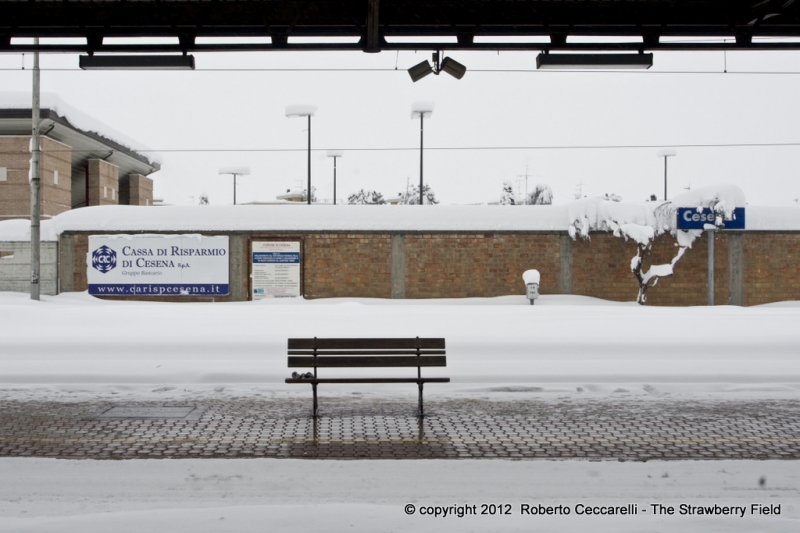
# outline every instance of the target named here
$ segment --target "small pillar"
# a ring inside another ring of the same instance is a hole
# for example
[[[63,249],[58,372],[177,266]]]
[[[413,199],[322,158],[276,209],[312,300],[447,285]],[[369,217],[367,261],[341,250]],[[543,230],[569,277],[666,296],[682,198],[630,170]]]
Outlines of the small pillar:
[[[142,175],[138,174],[129,174],[120,178],[120,204],[126,205],[153,206],[153,180]]]
[[[115,205],[119,204],[119,167],[99,159],[91,159],[87,161],[87,206]]]

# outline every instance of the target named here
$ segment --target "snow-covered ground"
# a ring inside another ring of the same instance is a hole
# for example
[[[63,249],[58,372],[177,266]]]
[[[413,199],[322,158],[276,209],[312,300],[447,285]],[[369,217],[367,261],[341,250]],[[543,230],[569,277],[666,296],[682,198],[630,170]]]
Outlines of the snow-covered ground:
[[[793,302],[757,307],[653,308],[573,296],[543,296],[531,307],[523,296],[480,299],[414,301],[357,299],[275,300],[242,303],[186,304],[101,301],[84,294],[65,294],[34,303],[24,294],[0,293],[0,399],[64,399],[112,395],[145,399],[193,396],[224,387],[224,394],[308,395],[307,388],[286,386],[286,338],[312,336],[430,336],[447,338],[448,367],[424,372],[452,377],[452,383],[429,387],[428,396],[510,399],[520,394],[550,397],[569,395],[655,396],[748,398],[757,397],[797,398],[800,393],[800,304]],[[794,461],[652,461],[645,463],[477,460],[335,461],[286,459],[77,461],[24,458],[0,458],[0,532],[269,531],[749,531],[792,532],[800,530],[800,471]],[[428,517],[420,514],[427,506],[475,506],[479,513],[483,504],[509,504],[510,515]],[[745,517],[682,515],[680,505],[745,507]],[[578,506],[622,506],[631,503],[639,509],[638,516],[578,516]],[[570,516],[521,514],[521,505],[569,506]],[[753,514],[753,504],[780,505],[780,515]],[[408,387],[365,391],[373,395],[409,394]],[[673,507],[676,514],[653,516],[653,503]],[[405,513],[407,503],[416,506],[413,516]]]
[[[5,532],[58,533],[196,532],[339,531],[377,532],[492,531],[596,531],[607,532],[675,531],[688,532],[743,531],[796,532],[800,524],[800,470],[780,461],[655,462],[629,463],[570,461],[385,461],[207,460],[71,461],[48,459],[2,459],[3,482],[0,486],[0,530]],[[464,516],[427,516],[428,507],[473,506],[479,514],[483,504],[501,505],[512,514]],[[681,514],[681,504],[706,507],[745,507],[744,516]],[[591,508],[635,504],[639,515],[578,515],[580,503]],[[521,514],[522,506],[569,507],[569,516]],[[752,514],[752,504],[780,506],[780,515]],[[675,508],[673,514],[653,515],[653,503]],[[415,505],[414,514],[405,514],[407,504]]]
[[[430,386],[430,394],[450,394],[507,384],[535,385],[548,393],[611,392],[622,386],[632,394],[671,393],[710,393],[774,395],[794,395],[800,393],[800,328],[800,306],[657,308],[572,296],[541,296],[533,307],[523,296],[463,300],[277,299],[238,303],[164,303],[101,301],[81,293],[68,293],[34,302],[25,294],[0,293],[0,328],[3,346],[0,356],[0,387],[6,395],[67,391],[90,394],[105,392],[144,394],[169,386],[188,393],[224,386],[228,392],[246,394],[254,389],[306,394],[282,382],[290,373],[286,365],[286,342],[288,337],[445,337],[447,343],[448,367],[424,370],[427,376],[451,376],[452,384]]]

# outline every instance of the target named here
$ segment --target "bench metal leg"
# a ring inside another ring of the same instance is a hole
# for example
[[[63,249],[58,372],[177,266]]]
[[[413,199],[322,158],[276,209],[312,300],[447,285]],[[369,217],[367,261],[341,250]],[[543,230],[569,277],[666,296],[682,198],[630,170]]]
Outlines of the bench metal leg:
[[[317,384],[313,382],[312,386],[313,392],[313,417],[317,417],[318,404],[317,397]]]
[[[423,405],[423,382],[419,382],[418,384],[419,390],[419,401],[418,399],[419,407],[419,416],[422,417],[424,416]]]

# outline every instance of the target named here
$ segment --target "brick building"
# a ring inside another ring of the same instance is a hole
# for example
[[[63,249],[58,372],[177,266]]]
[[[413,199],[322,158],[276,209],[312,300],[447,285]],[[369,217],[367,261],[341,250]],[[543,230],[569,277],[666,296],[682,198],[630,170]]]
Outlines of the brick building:
[[[41,213],[44,220],[74,208],[102,205],[153,205],[153,182],[146,176],[160,169],[159,164],[99,133],[78,128],[54,109],[41,109],[41,164],[40,168],[41,190]],[[30,192],[29,175],[30,169],[31,109],[0,109],[0,220],[30,217]]]

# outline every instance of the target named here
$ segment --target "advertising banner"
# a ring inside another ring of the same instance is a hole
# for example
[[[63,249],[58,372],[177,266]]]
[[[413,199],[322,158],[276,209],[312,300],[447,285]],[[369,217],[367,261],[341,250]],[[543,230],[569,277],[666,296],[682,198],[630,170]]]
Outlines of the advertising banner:
[[[252,241],[252,296],[254,300],[273,297],[297,297],[301,296],[300,287],[300,242],[277,241],[279,242]]]
[[[701,209],[681,207],[677,209],[677,225],[678,229],[686,230],[691,229],[704,229],[706,224],[714,224],[716,219],[717,215],[711,208],[706,207]],[[724,220],[720,229],[745,229],[745,207],[734,208],[732,220]]]
[[[89,250],[87,258],[87,278],[89,294],[115,296],[218,296],[227,295],[229,291],[229,277],[228,236],[207,237],[199,235],[100,235],[89,237]]]

